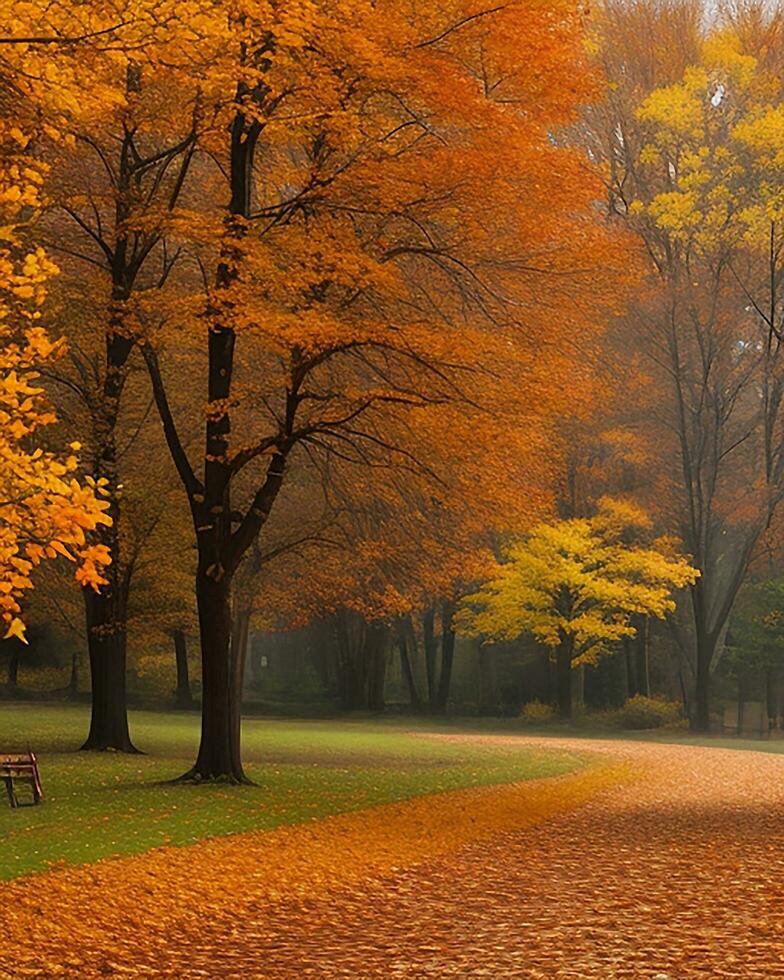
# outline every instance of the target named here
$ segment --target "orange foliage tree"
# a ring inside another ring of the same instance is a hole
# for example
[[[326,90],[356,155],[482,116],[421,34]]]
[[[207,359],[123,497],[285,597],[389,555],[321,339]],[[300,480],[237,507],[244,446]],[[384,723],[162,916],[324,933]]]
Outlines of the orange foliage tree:
[[[552,491],[561,453],[553,426],[554,403],[529,373],[513,388],[499,384],[497,408],[477,410],[461,403],[428,408],[409,431],[395,430],[396,460],[365,470],[360,462],[331,457],[304,470],[301,458],[290,475],[299,492],[286,494],[266,528],[256,584],[256,611],[266,624],[281,628],[329,618],[335,632],[340,697],[346,708],[381,708],[383,701],[383,675],[390,644],[398,644],[412,704],[444,711],[450,687],[454,637],[450,622],[454,602],[470,584],[484,577],[493,563],[493,547],[499,539],[552,512]],[[427,690],[419,692],[411,666],[412,642],[424,646]],[[537,407],[523,419],[519,413],[523,400]],[[302,508],[315,516],[309,528],[301,519]],[[243,581],[238,594],[246,598],[254,589]],[[493,445],[499,429],[504,432],[504,442]]]
[[[595,333],[620,250],[599,222],[594,204],[600,188],[581,152],[554,144],[553,130],[568,123],[595,85],[584,54],[582,10],[570,0],[535,4],[514,2],[480,12],[459,1],[434,9],[403,4],[239,4],[227,20],[223,6],[203,6],[198,23],[211,69],[202,81],[205,103],[219,108],[214,127],[201,134],[200,145],[226,179],[216,195],[180,211],[176,228],[204,275],[204,295],[187,294],[173,304],[164,330],[148,333],[143,349],[168,444],[190,504],[198,545],[197,595],[201,630],[203,678],[202,739],[191,778],[244,778],[240,756],[237,660],[231,650],[231,585],[242,560],[266,523],[298,457],[305,453],[351,461],[368,474],[378,465],[402,466],[418,431],[448,405],[464,407],[444,420],[474,446],[478,458],[499,451],[507,436],[498,424],[481,434],[473,424],[475,411],[491,414],[505,397],[523,426],[537,408],[513,394],[521,378],[547,379],[548,392],[582,380],[574,352]],[[166,349],[185,343],[201,350],[206,412],[203,452],[194,464],[172,405],[192,377]]]
[[[68,92],[54,118],[49,116],[36,152],[49,164],[47,191],[50,201],[42,234],[63,268],[62,321],[71,346],[69,358],[47,372],[52,389],[78,421],[85,450],[82,466],[104,487],[112,520],[91,535],[112,556],[104,588],[86,596],[85,612],[92,685],[92,715],[84,748],[132,751],[125,697],[128,604],[132,570],[132,544],[127,556],[122,508],[123,487],[133,493],[134,472],[123,473],[118,448],[122,409],[142,310],[150,310],[173,269],[178,255],[167,251],[163,232],[182,191],[193,157],[201,109],[196,78],[183,82],[181,64],[194,68],[188,19],[194,10],[171,2],[127,1],[81,5],[60,2],[23,4],[13,36],[28,37],[41,85],[32,93],[45,117],[52,87]]]
[[[37,90],[37,58],[26,59],[16,47],[13,58],[0,57],[0,83],[4,88],[0,101],[0,618],[5,636],[24,638],[21,603],[25,593],[32,588],[32,570],[43,560],[62,556],[77,563],[76,580],[96,591],[105,581],[102,572],[110,556],[100,544],[88,544],[87,533],[111,524],[100,482],[80,483],[76,477],[78,443],[73,443],[64,451],[58,451],[46,436],[46,427],[57,421],[40,384],[40,371],[63,354],[63,342],[51,340],[43,324],[42,308],[46,297],[46,282],[57,270],[36,240],[37,224],[44,204],[43,187],[45,171],[33,152],[34,141],[40,137],[40,121],[30,109],[28,96]],[[15,84],[21,67],[29,68],[26,86]],[[56,112],[62,103],[54,100],[51,111]]]

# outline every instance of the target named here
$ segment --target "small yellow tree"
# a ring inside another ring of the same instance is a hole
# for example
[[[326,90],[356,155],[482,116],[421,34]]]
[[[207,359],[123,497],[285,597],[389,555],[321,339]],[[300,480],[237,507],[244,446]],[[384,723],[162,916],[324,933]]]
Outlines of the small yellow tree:
[[[558,713],[567,718],[571,713],[571,666],[595,662],[621,639],[636,634],[630,618],[637,613],[662,618],[676,607],[671,592],[694,582],[699,573],[662,538],[645,547],[631,543],[650,523],[643,511],[626,502],[603,498],[595,517],[570,519],[536,526],[525,538],[512,545],[493,578],[465,599],[454,621],[458,632],[490,641],[511,640],[528,633],[556,653]]]

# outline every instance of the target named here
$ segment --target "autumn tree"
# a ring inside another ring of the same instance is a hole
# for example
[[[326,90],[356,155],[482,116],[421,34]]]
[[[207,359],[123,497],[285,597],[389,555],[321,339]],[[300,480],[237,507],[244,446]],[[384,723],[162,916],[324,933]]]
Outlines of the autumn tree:
[[[200,143],[226,174],[225,210],[193,215],[180,226],[205,274],[206,298],[188,297],[174,310],[167,329],[150,336],[144,351],[167,440],[190,503],[198,544],[197,588],[203,655],[203,732],[193,778],[243,777],[237,736],[236,663],[230,651],[232,581],[253,540],[266,524],[298,452],[358,457],[366,468],[401,458],[390,430],[417,427],[432,407],[451,402],[482,403],[498,384],[493,372],[536,371],[541,356],[555,377],[569,359],[555,341],[565,320],[573,339],[591,336],[603,316],[599,266],[610,267],[615,247],[595,215],[598,187],[580,152],[553,145],[552,128],[565,124],[594,85],[584,57],[582,14],[576,3],[553,4],[513,3],[478,14],[457,2],[435,11],[396,3],[276,7],[247,2],[226,21],[220,7],[205,7],[200,22],[214,47],[213,70],[204,85],[206,103],[221,106],[216,126]],[[184,378],[167,362],[166,347],[186,332],[202,345],[207,409],[203,451],[196,465],[184,445],[172,401]],[[585,263],[586,254],[607,261]]]
[[[63,341],[51,341],[44,325],[43,312],[47,282],[57,269],[35,239],[45,199],[42,190],[45,172],[32,150],[39,120],[28,110],[27,91],[16,86],[19,52],[12,63],[0,55],[0,150],[0,218],[2,233],[0,244],[0,617],[5,637],[24,638],[21,601],[33,585],[32,572],[43,560],[62,556],[76,563],[76,581],[95,590],[106,581],[101,574],[109,558],[102,545],[88,544],[87,533],[111,524],[100,481],[79,482],[76,477],[78,442],[58,451],[56,439],[47,436],[47,428],[57,421],[40,382],[40,371],[63,355]],[[30,90],[35,90],[36,61],[32,58]]]
[[[338,652],[337,669],[341,700],[345,708],[381,708],[384,668],[391,644],[398,646],[413,703],[420,702],[411,663],[423,641],[422,619],[430,624],[430,683],[423,697],[433,710],[445,707],[451,673],[449,616],[442,614],[439,632],[447,644],[439,659],[435,632],[435,606],[448,610],[464,582],[482,576],[492,555],[487,542],[495,531],[544,513],[550,500],[544,473],[550,474],[535,431],[545,423],[529,418],[525,431],[514,432],[512,417],[497,415],[477,420],[472,444],[460,436],[465,409],[441,407],[411,433],[395,432],[395,442],[401,454],[395,465],[379,465],[366,475],[357,461],[329,459],[326,469],[314,466],[291,475],[301,489],[309,473],[310,492],[292,502],[290,494],[281,503],[264,536],[268,548],[278,540],[277,555],[260,569],[257,604],[266,622],[288,626],[328,620],[332,625]],[[507,426],[509,449],[492,457],[476,453],[476,447],[503,421]],[[295,520],[298,506],[319,517],[308,526]],[[485,480],[488,490],[477,500],[476,486]],[[237,593],[246,595],[243,577]],[[518,492],[525,483],[528,495]],[[448,415],[455,425],[444,425]]]
[[[780,60],[777,55],[781,16],[752,3],[705,32],[698,5],[647,3],[610,5],[602,51],[611,83],[606,107],[591,118],[592,152],[606,162],[610,208],[625,216],[644,242],[650,261],[649,283],[629,319],[629,337],[662,395],[640,424],[649,445],[661,453],[657,510],[662,521],[678,533],[702,573],[690,590],[695,701],[694,724],[703,729],[709,725],[710,677],[719,656],[732,607],[757,543],[774,515],[782,493],[780,390],[781,163],[776,134],[781,112]],[[626,44],[626,38],[646,35],[640,24],[647,25],[646,52]]]
[[[649,547],[629,543],[629,535],[648,528],[649,519],[632,504],[604,499],[595,517],[570,519],[538,526],[517,543],[511,545],[493,578],[465,600],[457,615],[457,630],[486,640],[513,640],[526,632],[555,652],[558,710],[562,717],[571,717],[571,667],[586,663],[595,664],[601,656],[611,653],[622,638],[634,635],[633,615],[663,617],[675,608],[672,591],[693,583],[699,573],[683,558],[673,553],[668,542],[653,541]]]
[[[121,412],[142,310],[150,313],[177,260],[177,253],[167,251],[163,233],[181,194],[193,156],[201,109],[192,44],[195,34],[187,25],[190,11],[177,4],[127,0],[121,3],[75,5],[58,2],[19,4],[9,48],[34,50],[37,85],[29,94],[46,119],[35,152],[48,164],[46,221],[41,226],[42,239],[61,264],[63,275],[57,299],[69,342],[69,356],[46,372],[52,394],[64,407],[85,446],[82,466],[105,488],[112,522],[98,528],[91,537],[112,556],[105,585],[99,592],[85,593],[85,613],[92,682],[92,716],[85,748],[132,751],[125,704],[127,614],[131,576],[123,551],[122,489],[135,479],[130,467],[124,474],[117,442],[123,427]],[[55,116],[46,116],[54,87],[68,91]],[[17,71],[23,82],[31,72],[20,64]],[[186,62],[191,73],[185,85],[181,67]]]

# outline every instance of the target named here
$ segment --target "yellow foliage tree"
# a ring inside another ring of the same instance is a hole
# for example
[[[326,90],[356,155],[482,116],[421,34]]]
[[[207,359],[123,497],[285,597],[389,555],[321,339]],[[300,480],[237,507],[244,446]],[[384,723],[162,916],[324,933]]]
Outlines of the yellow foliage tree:
[[[30,226],[42,207],[43,171],[29,152],[30,136],[21,130],[11,95],[4,100],[0,117],[0,619],[5,637],[25,638],[20,601],[33,584],[31,573],[44,560],[62,556],[77,563],[76,578],[82,584],[97,589],[104,581],[101,570],[108,558],[105,548],[88,544],[85,533],[110,521],[97,483],[82,484],[75,477],[79,444],[74,442],[62,453],[46,449],[42,429],[57,420],[38,382],[40,368],[61,354],[63,343],[51,341],[41,322],[47,280],[56,270],[41,248],[30,242]],[[0,60],[0,83],[5,68]]]
[[[650,137],[639,155],[655,193],[632,203],[633,212],[647,215],[675,244],[703,252],[721,249],[742,275],[736,250],[747,246],[775,263],[781,252],[784,211],[784,103],[779,80],[766,74],[754,56],[743,50],[739,36],[733,29],[712,34],[703,45],[701,63],[687,68],[679,82],[653,90],[636,112]],[[779,329],[780,310],[763,308],[757,311],[772,331]]]
[[[641,136],[629,213],[647,246],[656,271],[658,312],[650,307],[652,363],[666,365],[662,381],[672,407],[664,411],[668,426],[678,439],[664,450],[679,468],[670,474],[679,504],[680,534],[701,573],[692,590],[696,726],[708,728],[710,676],[721,648],[731,610],[757,543],[769,526],[784,495],[784,433],[782,368],[784,243],[784,101],[780,65],[770,58],[765,41],[782,28],[774,11],[757,23],[750,9],[712,31],[702,40],[697,59],[675,82],[654,88],[635,110]]]
[[[568,717],[571,713],[571,667],[594,662],[625,637],[636,635],[630,619],[635,614],[662,618],[675,608],[672,591],[694,583],[699,573],[662,538],[645,547],[630,543],[634,535],[649,527],[648,517],[631,503],[603,498],[595,516],[539,524],[525,538],[513,544],[493,577],[465,600],[454,621],[459,632],[489,640],[512,640],[527,632],[556,653],[559,714]]]

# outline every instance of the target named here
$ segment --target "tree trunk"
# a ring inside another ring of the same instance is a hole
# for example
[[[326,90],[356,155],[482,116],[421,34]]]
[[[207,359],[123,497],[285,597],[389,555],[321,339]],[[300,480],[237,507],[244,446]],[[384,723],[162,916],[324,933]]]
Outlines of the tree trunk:
[[[497,652],[480,643],[478,652],[480,683],[479,688],[479,705],[480,713],[484,715],[496,715],[498,711],[497,676]]]
[[[710,728],[710,690],[711,666],[715,649],[715,640],[703,628],[699,620],[696,624],[696,663],[694,709],[693,728],[698,731],[708,732]]]
[[[236,283],[243,260],[243,241],[247,233],[253,195],[253,170],[257,143],[264,127],[258,115],[269,93],[266,82],[239,77],[235,90],[235,110],[229,129],[228,208],[225,215],[224,235],[215,273],[215,295],[207,305],[207,404],[222,408],[206,415],[204,431],[203,480],[197,478],[179,434],[154,349],[145,345],[142,350],[169,451],[188,498],[199,550],[196,590],[201,636],[202,668],[202,736],[195,766],[182,778],[195,780],[219,778],[231,782],[246,782],[240,758],[240,698],[245,653],[232,650],[230,595],[232,579],[245,555],[265,525],[282,486],[288,455],[294,445],[298,399],[295,389],[300,384],[291,372],[279,445],[271,455],[264,475],[249,499],[246,511],[237,518],[231,499],[237,469],[231,445],[233,386],[236,337],[230,299],[218,299]],[[251,59],[257,68],[275,45],[272,33],[263,44],[255,48]],[[256,106],[256,112],[250,115],[245,111],[248,104]],[[242,58],[251,53],[242,49]]]
[[[92,468],[95,480],[104,480],[112,526],[98,525],[91,542],[107,547],[111,562],[105,573],[108,582],[99,593],[85,588],[85,613],[91,683],[92,712],[89,733],[82,748],[86,750],[112,750],[132,753],[136,751],[131,741],[128,728],[126,697],[127,611],[130,575],[121,563],[119,481],[117,465],[116,431],[127,362],[134,343],[126,336],[120,304],[128,298],[128,289],[124,281],[124,242],[116,256],[112,297],[113,307],[105,344],[105,374],[99,415],[93,419],[97,449]]]
[[[186,639],[184,631],[176,628],[173,632],[173,639],[175,651],[177,682],[175,701],[176,708],[187,709],[193,707],[193,699],[190,686]]]
[[[232,660],[231,639],[230,582],[225,575],[218,580],[208,573],[201,561],[197,574],[196,591],[201,640],[202,678],[201,737],[196,763],[183,779],[196,781],[209,780],[220,780],[237,783],[248,782],[242,767],[240,750],[239,707],[236,703],[236,683]]]
[[[637,624],[637,634],[634,640],[635,661],[637,684],[637,694],[647,697],[650,696],[649,661],[648,649],[649,643],[649,618],[641,615]]]
[[[452,624],[454,612],[454,605],[450,602],[444,602],[442,609],[442,648],[441,669],[438,686],[437,701],[437,708],[440,713],[446,712],[451,685],[455,645],[455,634]]]
[[[423,641],[424,645],[427,685],[428,703],[431,709],[435,709],[437,705],[436,658],[437,653],[434,627],[435,615],[435,609],[431,607],[423,615]]]
[[[368,662],[367,675],[367,689],[366,702],[368,709],[381,712],[384,708],[384,692],[386,673],[388,629],[384,623],[375,622],[368,625],[366,632],[365,653]]]
[[[685,717],[690,719],[692,710],[687,687],[684,680],[682,667],[678,669],[678,677],[681,695],[682,705]]]
[[[130,738],[126,702],[126,675],[127,641],[126,625],[127,592],[117,579],[98,594],[89,588],[84,590],[91,678],[91,720],[87,738],[81,748],[85,750],[137,752]]]
[[[776,668],[772,667],[768,667],[766,671],[766,707],[769,729],[778,726],[778,698],[779,694],[778,687],[778,674]]]
[[[631,649],[631,639],[627,636],[622,639],[627,683],[627,698],[633,697],[638,693],[635,672],[635,665]]]
[[[573,642],[571,637],[564,637],[556,650],[556,695],[558,715],[565,719],[572,719],[572,671],[571,667]]]
[[[421,704],[411,661],[406,633],[404,624],[401,621],[398,625],[397,636],[398,646],[400,655],[402,672],[408,691],[410,704],[412,708],[418,709]]]
[[[71,667],[68,688],[68,696],[70,700],[76,700],[78,696],[78,686],[79,660],[78,651],[73,651],[71,659]]]
[[[19,648],[17,638],[12,638],[6,642],[8,646],[12,647],[7,666],[7,685],[10,690],[16,690],[18,686],[18,670],[20,658]]]
[[[580,712],[583,710],[585,699],[585,665],[582,664],[572,669],[572,690],[573,708],[575,704]]]
[[[348,711],[367,707],[367,680],[368,664],[366,656],[366,638],[367,626],[359,616],[346,610],[340,610],[336,616],[336,633],[338,645],[339,683],[341,706]]]

